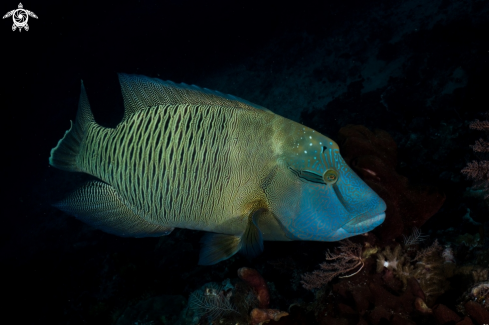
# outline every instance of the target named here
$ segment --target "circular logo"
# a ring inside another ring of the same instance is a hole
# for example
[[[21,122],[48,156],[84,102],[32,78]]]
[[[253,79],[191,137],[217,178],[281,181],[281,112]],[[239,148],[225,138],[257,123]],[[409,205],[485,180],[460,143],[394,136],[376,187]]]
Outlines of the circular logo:
[[[27,23],[28,19],[28,15],[26,11],[22,9],[17,9],[13,15],[13,19],[14,23],[16,26],[21,28],[25,26]]]

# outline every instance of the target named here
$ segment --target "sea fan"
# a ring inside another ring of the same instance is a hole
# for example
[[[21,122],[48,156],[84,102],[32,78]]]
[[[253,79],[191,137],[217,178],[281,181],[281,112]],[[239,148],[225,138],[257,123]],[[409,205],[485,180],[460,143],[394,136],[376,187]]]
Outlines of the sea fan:
[[[224,287],[215,283],[207,283],[202,288],[195,291],[190,295],[189,302],[189,308],[194,311],[196,316],[200,318],[207,317],[211,320],[214,320],[227,314],[233,313],[237,313],[236,309],[230,301],[231,291],[226,291]]]

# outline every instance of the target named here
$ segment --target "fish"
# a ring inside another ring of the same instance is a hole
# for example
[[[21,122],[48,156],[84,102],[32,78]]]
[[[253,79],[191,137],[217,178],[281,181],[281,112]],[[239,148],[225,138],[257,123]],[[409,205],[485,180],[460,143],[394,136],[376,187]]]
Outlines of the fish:
[[[180,228],[204,231],[198,264],[211,265],[229,258],[239,252],[250,258],[258,256],[264,250],[263,241],[336,241],[371,231],[385,220],[386,204],[345,162],[335,141],[310,128],[281,116],[268,109],[235,96],[183,83],[178,84],[144,76],[119,73],[118,77],[124,104],[124,114],[121,122],[114,128],[103,127],[96,122],[82,81],[77,113],[75,121],[50,153],[49,162],[51,166],[67,171],[87,173],[96,178],[80,186],[53,206],[100,230],[123,237],[156,237],[169,235],[175,228]]]

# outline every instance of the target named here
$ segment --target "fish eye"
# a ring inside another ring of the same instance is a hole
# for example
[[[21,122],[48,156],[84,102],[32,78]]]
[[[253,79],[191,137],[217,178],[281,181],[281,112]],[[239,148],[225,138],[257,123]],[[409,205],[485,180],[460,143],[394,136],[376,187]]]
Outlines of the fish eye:
[[[323,178],[326,184],[333,184],[337,181],[339,176],[336,170],[330,169],[323,174]]]

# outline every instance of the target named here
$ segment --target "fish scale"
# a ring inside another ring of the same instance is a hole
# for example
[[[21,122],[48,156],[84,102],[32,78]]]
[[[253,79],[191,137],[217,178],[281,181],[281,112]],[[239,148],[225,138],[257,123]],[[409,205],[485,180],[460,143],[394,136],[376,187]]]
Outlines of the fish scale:
[[[201,215],[219,217],[219,213],[215,212],[216,208],[226,206],[225,198],[221,195],[226,186],[222,180],[230,181],[232,165],[226,168],[230,149],[225,144],[229,138],[223,131],[232,129],[226,127],[226,115],[210,107],[191,107],[187,105],[180,107],[169,106],[148,108],[135,114],[113,130],[95,126],[86,138],[92,139],[85,148],[98,148],[98,152],[80,152],[80,156],[86,158],[79,164],[83,170],[111,185],[135,207],[137,213],[149,221],[178,228],[183,222],[187,228],[197,228],[202,222]],[[191,147],[195,148],[194,144],[185,141],[191,133],[196,140],[202,138],[199,163],[190,163],[188,155]],[[186,122],[191,119],[197,119],[200,115],[203,122],[199,128]],[[158,123],[147,123],[160,120],[169,120],[166,130]],[[153,140],[159,137],[165,139],[165,148],[161,147],[159,142]],[[195,179],[201,182],[189,182],[187,175],[196,174]],[[132,147],[136,154],[124,155]],[[165,171],[156,175],[148,173],[155,171]],[[237,173],[239,180],[243,179],[242,173]],[[161,159],[143,159],[157,156]],[[133,187],[128,187],[127,184],[137,184]],[[189,204],[193,201],[203,204]],[[163,188],[156,185],[165,184]]]

